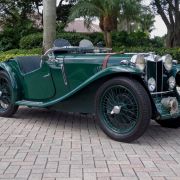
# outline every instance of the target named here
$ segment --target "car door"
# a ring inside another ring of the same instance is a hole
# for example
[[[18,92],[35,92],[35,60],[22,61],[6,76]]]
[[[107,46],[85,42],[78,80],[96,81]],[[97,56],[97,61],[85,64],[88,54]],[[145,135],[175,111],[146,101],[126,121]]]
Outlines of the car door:
[[[59,98],[59,97],[63,96],[69,92],[69,83],[68,83],[66,71],[64,65],[64,61],[65,55],[58,55],[58,57],[53,58],[48,61],[47,62],[50,68],[52,77],[53,79],[54,84],[56,91],[56,93],[55,98]]]
[[[30,73],[24,75],[24,91],[25,99],[32,100],[44,100],[52,98],[55,94],[55,89],[49,66],[48,65],[46,62],[43,62],[40,69],[38,69]]]

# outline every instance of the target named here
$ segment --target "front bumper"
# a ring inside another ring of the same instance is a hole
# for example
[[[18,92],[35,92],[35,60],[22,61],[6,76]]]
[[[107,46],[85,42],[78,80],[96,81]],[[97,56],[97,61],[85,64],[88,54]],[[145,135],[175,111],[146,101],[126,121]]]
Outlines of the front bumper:
[[[157,110],[157,114],[158,114],[156,119],[160,120],[173,119],[179,117],[180,117],[180,99],[174,94],[164,94],[166,95],[157,96],[153,97],[153,99],[155,106]],[[177,107],[177,111],[173,113],[171,113],[170,109],[166,108],[162,103],[162,100],[166,98],[173,98],[177,99],[177,103],[178,103]]]

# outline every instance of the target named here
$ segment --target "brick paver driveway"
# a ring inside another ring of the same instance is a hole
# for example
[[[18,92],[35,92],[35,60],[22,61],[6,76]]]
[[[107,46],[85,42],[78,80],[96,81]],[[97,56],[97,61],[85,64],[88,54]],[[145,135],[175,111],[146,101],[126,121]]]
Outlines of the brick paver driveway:
[[[104,180],[109,179],[113,180],[124,179],[141,179],[145,180],[152,179],[180,179],[180,129],[170,129],[162,128],[153,122],[144,136],[132,144],[128,144],[116,142],[107,137],[99,128],[95,122],[95,117],[76,114],[60,113],[33,109],[23,108],[18,111],[14,118],[1,118],[0,123],[0,179],[24,179],[39,180],[64,179],[91,180],[100,179]]]

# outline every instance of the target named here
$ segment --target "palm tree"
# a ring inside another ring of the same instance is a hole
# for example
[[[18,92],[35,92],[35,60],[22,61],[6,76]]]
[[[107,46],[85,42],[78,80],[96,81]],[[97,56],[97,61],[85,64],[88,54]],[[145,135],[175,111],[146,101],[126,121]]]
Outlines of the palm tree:
[[[79,0],[77,4],[72,8],[71,13],[69,19],[71,21],[79,17],[84,17],[86,23],[88,27],[94,19],[95,17],[99,19],[100,22],[99,25],[104,34],[104,39],[107,47],[112,47],[112,40],[111,33],[112,31],[117,29],[117,22],[118,15],[120,11],[120,4],[121,0]]]
[[[141,31],[146,32],[148,34],[150,34],[153,30],[154,28],[153,24],[154,26],[155,19],[155,15],[154,15],[150,12],[143,12],[140,17],[139,19],[139,23],[140,25]]]
[[[44,27],[43,36],[43,47],[44,51],[46,51],[50,48],[51,48],[56,37],[56,0],[43,0],[43,29]]]
[[[131,26],[137,22],[140,14],[141,14],[142,7],[141,4],[141,0],[123,0],[121,3],[121,10],[119,16],[119,21],[121,25],[122,21],[124,23],[126,27],[126,31],[130,33],[132,28]]]

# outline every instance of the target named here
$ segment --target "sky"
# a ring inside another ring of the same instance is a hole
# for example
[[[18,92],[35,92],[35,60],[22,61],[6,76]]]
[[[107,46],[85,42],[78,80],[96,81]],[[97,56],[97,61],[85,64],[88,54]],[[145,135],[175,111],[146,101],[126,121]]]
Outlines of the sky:
[[[167,35],[167,30],[166,26],[163,21],[160,15],[156,15],[155,18],[154,30],[152,31],[151,35],[152,39],[154,36],[159,36],[161,37],[165,35],[166,33]],[[147,5],[148,7],[150,4],[151,0],[143,0],[143,4]]]
[[[154,29],[151,33],[151,37],[154,38],[152,37],[158,36],[162,37],[163,36],[167,33],[167,29],[162,19],[159,15],[156,15],[155,20]],[[143,4],[148,5],[149,5],[151,0],[143,0]],[[57,4],[58,4],[60,0],[57,0]]]
[[[166,34],[167,34],[167,29],[163,21],[160,16],[156,16],[155,21],[154,28],[156,28],[152,31],[151,36],[151,37],[158,36],[162,37],[163,36]]]

